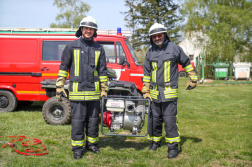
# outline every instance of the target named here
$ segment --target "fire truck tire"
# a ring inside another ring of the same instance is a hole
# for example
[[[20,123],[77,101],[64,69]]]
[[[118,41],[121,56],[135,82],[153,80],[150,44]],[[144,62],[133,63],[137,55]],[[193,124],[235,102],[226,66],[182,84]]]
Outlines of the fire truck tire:
[[[7,90],[0,90],[0,112],[11,112],[15,110],[17,106],[17,102],[18,103],[16,98],[14,94],[11,92]]]
[[[52,97],[45,102],[42,109],[42,114],[44,119],[47,124],[56,125],[62,125],[69,124],[71,121],[71,112],[70,101],[66,98],[64,97],[63,96],[61,101],[58,101],[56,97]]]
[[[185,71],[181,71],[180,73],[179,71],[179,77],[186,77],[187,75]]]

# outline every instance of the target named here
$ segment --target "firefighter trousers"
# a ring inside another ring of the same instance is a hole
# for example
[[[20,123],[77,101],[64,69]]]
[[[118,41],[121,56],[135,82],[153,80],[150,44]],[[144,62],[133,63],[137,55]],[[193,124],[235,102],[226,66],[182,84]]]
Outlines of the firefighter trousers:
[[[98,125],[99,121],[99,117],[100,101],[73,101],[75,102],[71,102],[71,113],[72,117],[71,121],[72,127],[71,133],[72,143],[72,151],[84,151],[84,147],[83,147],[85,143],[84,140],[85,135],[84,130],[84,126],[86,130],[86,146],[88,147],[92,146],[97,145],[99,140],[98,135],[99,128]]]
[[[177,101],[171,101],[167,102],[160,102],[162,103],[151,102],[151,109],[149,127],[149,135],[148,139],[150,142],[154,142],[159,145],[161,144],[162,131],[163,125],[163,121],[165,124],[165,129],[166,135],[165,139],[169,149],[177,149],[180,138],[178,129],[176,116],[177,114]]]

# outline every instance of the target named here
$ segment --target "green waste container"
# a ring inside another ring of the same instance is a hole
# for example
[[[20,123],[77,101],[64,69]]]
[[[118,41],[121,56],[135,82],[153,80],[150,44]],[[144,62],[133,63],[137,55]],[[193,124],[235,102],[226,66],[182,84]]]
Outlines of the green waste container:
[[[217,77],[221,78],[224,78],[226,81],[228,77],[228,72],[229,64],[227,63],[214,63],[212,64],[213,68],[213,74],[215,79],[219,78]]]

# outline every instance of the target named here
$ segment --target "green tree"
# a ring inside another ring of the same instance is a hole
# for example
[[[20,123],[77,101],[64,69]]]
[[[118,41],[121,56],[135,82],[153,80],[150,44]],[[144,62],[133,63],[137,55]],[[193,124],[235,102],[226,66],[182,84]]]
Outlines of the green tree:
[[[86,3],[85,3],[80,0],[54,0],[54,1],[53,5],[58,7],[60,10],[60,14],[57,15],[55,19],[57,23],[51,23],[50,26],[52,28],[71,28],[71,27],[75,28],[79,27],[80,21],[86,16],[85,13],[89,11],[91,7]]]
[[[126,15],[124,20],[128,23],[126,26],[130,28],[133,32],[131,40],[132,45],[134,49],[138,50],[143,46],[148,47],[150,44],[148,32],[149,32],[149,28],[155,23],[159,23],[164,25],[167,29],[168,30],[168,34],[172,41],[177,42],[178,42],[179,35],[178,33],[179,29],[177,24],[182,18],[178,15],[177,10],[180,7],[171,1],[173,0],[125,0],[125,6],[129,7],[129,10],[126,12],[121,12]]]
[[[137,18],[136,10],[136,6],[139,2],[139,0],[126,0],[125,2],[125,6],[129,7],[129,11],[127,12],[121,12],[121,13],[126,15],[124,19],[127,22],[126,27],[127,27],[132,30],[132,34],[133,34],[131,38],[130,36],[130,41],[132,44],[136,44],[137,40],[138,41],[135,34],[136,34],[137,23],[136,16]],[[138,47],[140,46],[133,45],[133,47],[135,50],[137,46]]]
[[[216,61],[218,58],[222,61],[234,61],[235,57],[239,57],[241,61],[252,61],[252,18],[252,0],[184,0],[181,11],[181,14],[188,19],[184,27],[185,33],[190,34],[198,30],[207,36],[207,39],[200,39],[202,36],[197,38],[204,41],[206,43],[202,42],[208,61]]]

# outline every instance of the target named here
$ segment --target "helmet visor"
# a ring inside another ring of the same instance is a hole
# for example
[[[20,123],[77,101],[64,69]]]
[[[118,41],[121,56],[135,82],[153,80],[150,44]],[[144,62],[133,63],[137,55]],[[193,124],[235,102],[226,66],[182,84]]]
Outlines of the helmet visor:
[[[167,32],[166,29],[162,28],[156,28],[152,30],[151,30],[149,34],[151,36],[155,34],[162,33],[166,33]]]
[[[80,26],[88,27],[92,28],[97,29],[97,24],[96,24],[92,22],[81,22],[81,25]]]

